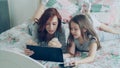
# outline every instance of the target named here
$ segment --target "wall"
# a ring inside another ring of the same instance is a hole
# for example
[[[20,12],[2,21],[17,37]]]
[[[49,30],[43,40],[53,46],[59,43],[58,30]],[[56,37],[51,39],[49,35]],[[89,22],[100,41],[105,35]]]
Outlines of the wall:
[[[31,18],[34,14],[40,2],[40,0],[8,0],[9,11],[10,17],[10,21],[11,27],[18,25]]]
[[[7,0],[0,0],[0,32],[1,34],[4,30],[5,31],[10,28],[10,24],[9,15],[8,8],[8,4]]]

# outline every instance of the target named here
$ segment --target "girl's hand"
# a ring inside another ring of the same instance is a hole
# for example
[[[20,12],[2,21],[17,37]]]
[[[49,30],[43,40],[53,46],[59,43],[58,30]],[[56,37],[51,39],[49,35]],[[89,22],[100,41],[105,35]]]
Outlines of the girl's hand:
[[[61,44],[58,40],[58,38],[54,38],[50,41],[49,41],[48,45],[51,47],[54,47],[61,48],[62,45]]]
[[[72,61],[68,64],[71,66],[76,66],[80,63],[79,62],[74,60],[75,61]]]
[[[34,52],[29,49],[25,49],[24,52],[26,55],[30,56],[34,54]]]
[[[81,56],[81,52],[77,51],[76,51],[75,55],[76,57]]]

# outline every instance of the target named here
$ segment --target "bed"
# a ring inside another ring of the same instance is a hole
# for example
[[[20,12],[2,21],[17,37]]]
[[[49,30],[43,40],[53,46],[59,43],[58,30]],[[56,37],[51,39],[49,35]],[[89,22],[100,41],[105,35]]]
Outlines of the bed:
[[[120,40],[119,38],[117,39],[109,40],[101,42],[102,48],[101,50],[97,51],[97,54],[95,59],[94,62],[89,63],[85,64],[81,64],[75,67],[76,68],[119,68],[120,66]],[[21,53],[22,53],[24,48],[25,48],[27,41],[28,40],[33,38],[27,33],[27,28],[28,22],[24,22],[23,24],[17,26],[10,29],[6,31],[1,34],[0,35],[0,49],[4,50],[4,48],[10,50],[12,48],[13,50],[11,51],[17,51]],[[46,68],[59,68],[59,67],[58,63],[53,62],[49,62],[45,63],[44,61],[39,63],[43,64]],[[71,58],[75,60],[80,59],[81,58],[77,57],[75,58]],[[84,55],[81,57],[83,58],[87,55],[83,53]],[[18,48],[18,50],[13,49],[15,48]],[[65,25],[64,27],[66,27]]]
[[[75,67],[76,68],[119,68],[120,66],[120,37],[115,39],[105,41],[101,41],[101,43],[102,49],[98,51],[97,50],[97,54],[95,58],[94,62],[89,63],[85,64],[81,64]],[[23,54],[23,50],[26,46],[27,40],[29,40],[33,38],[28,34],[27,27],[29,23],[30,22],[23,22],[23,24],[16,26],[0,34],[0,50],[8,49],[9,50],[16,51]],[[97,9],[98,7],[96,9],[94,13],[91,13],[96,16],[96,18],[102,22],[106,23],[106,24],[117,28],[120,29],[120,26],[117,25],[120,25],[120,24],[119,20],[120,21],[119,17],[120,19],[119,7],[120,5],[118,5],[119,1],[120,0],[90,0],[92,1],[96,1],[92,3],[104,4],[100,6],[102,6],[102,9],[100,10]],[[68,12],[72,14],[75,12],[71,10],[75,10],[79,8],[75,5],[68,6],[68,3],[65,2],[69,1],[67,0],[63,3],[61,2],[59,3],[53,2],[57,0],[52,1],[53,0],[48,0],[51,1],[50,3],[50,5],[48,2],[48,6],[52,6],[51,5],[51,2],[53,3],[57,3],[53,5],[55,6],[53,7],[58,8],[60,9],[59,5],[56,5],[62,3],[64,6],[64,4],[66,5],[67,4],[67,7],[63,7],[66,9],[70,11]],[[43,61],[39,63],[43,64],[46,68],[60,68],[58,64],[60,63],[52,62],[47,62],[47,63]],[[69,13],[65,10],[63,10],[61,15],[66,16],[67,16],[66,13]],[[67,59],[68,61],[74,59],[74,60],[81,59],[79,56],[78,57]],[[85,54],[84,52],[82,57],[83,59],[86,55],[86,52]],[[67,25],[64,25],[64,28],[69,28],[68,27]],[[106,8],[107,7],[103,5],[111,6]],[[105,10],[109,10],[110,11],[105,11]],[[60,0],[63,1],[65,0]],[[68,31],[67,29],[65,30]],[[67,32],[66,35],[68,34]],[[107,36],[110,37],[112,36]],[[72,0],[74,1],[76,0]],[[114,7],[114,11],[113,9]],[[2,62],[1,60],[0,62]],[[74,9],[71,9],[72,8]],[[117,13],[119,14],[116,14]]]

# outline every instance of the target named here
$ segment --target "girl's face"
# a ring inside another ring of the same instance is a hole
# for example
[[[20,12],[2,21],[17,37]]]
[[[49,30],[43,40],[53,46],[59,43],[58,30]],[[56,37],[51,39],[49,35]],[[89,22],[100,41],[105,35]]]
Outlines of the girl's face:
[[[54,34],[58,26],[58,20],[57,16],[55,16],[51,19],[50,17],[48,20],[46,24],[46,29],[49,34]]]
[[[81,37],[81,31],[78,24],[77,24],[73,22],[71,22],[70,27],[70,31],[74,38],[78,38]]]

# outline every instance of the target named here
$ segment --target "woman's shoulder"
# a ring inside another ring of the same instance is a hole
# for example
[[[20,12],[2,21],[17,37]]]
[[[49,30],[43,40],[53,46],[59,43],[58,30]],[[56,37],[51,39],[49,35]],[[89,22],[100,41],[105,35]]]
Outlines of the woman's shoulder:
[[[31,28],[36,27],[38,26],[36,22],[31,20],[30,19],[28,26],[29,27]]]
[[[58,34],[64,34],[65,32],[65,27],[64,29],[63,25],[62,23],[61,29],[55,32]]]
[[[34,31],[37,30],[38,26],[38,24],[36,22],[32,21],[28,24],[28,28],[30,31]]]
[[[28,33],[34,38],[38,37],[37,36],[37,31],[38,27],[37,23],[36,23],[33,21],[31,21],[28,25]]]

